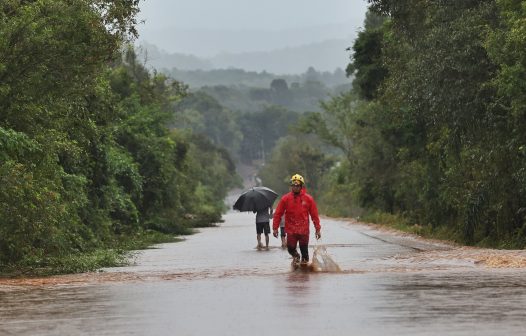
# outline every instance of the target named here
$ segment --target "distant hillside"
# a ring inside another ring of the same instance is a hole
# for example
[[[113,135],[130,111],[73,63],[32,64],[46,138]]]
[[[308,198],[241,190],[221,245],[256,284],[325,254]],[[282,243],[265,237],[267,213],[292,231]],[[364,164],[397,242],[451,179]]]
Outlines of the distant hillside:
[[[344,50],[352,44],[353,38],[349,37],[348,39],[333,39],[311,44],[268,51],[237,53],[225,53],[206,59],[187,54],[171,53],[160,50],[154,45],[142,42],[140,54],[146,59],[148,65],[159,70],[176,68],[182,70],[197,70],[224,69],[233,68],[259,72],[268,72],[278,74],[299,74],[305,72],[310,66],[320,71],[333,71],[338,68],[345,68],[349,60],[349,52]]]
[[[222,55],[207,61],[193,56],[178,54],[171,54],[158,50],[154,45],[146,45],[139,49],[138,53],[149,66],[189,86],[192,92],[200,91],[215,99],[223,106],[232,111],[253,112],[263,111],[269,105],[278,105],[290,111],[300,112],[311,111],[320,111],[320,101],[327,99],[331,96],[350,89],[353,78],[347,78],[342,67],[338,67],[331,71],[320,71],[311,66],[307,66],[306,61],[296,60],[299,54],[317,56],[310,48],[317,45],[321,53],[326,52],[324,46],[332,44],[329,42],[303,47],[284,49],[266,53],[253,53]],[[291,64],[295,62],[306,68],[301,71],[299,65],[296,74],[277,74],[267,71],[245,70],[239,67],[249,67],[250,63],[258,60],[272,62],[280,61],[284,64]],[[228,64],[237,64],[239,68],[235,68]],[[222,69],[214,68],[221,63]]]
[[[316,81],[321,83],[328,88],[333,88],[342,85],[350,84],[352,80],[346,77],[345,72],[339,68],[332,72],[321,72],[317,71],[313,68],[309,68],[306,72],[295,75],[277,75],[272,73],[266,72],[245,71],[245,70],[232,68],[228,69],[200,70],[182,70],[174,68],[170,70],[160,70],[171,77],[188,85],[192,88],[198,88],[206,86],[224,86],[262,88],[268,88],[273,80],[278,79],[284,79],[288,84],[295,85],[292,83],[302,83],[308,81]]]
[[[333,71],[337,68],[345,68],[349,60],[349,53],[345,49],[352,44],[350,37],[349,39],[336,39],[305,45],[269,51],[253,52],[234,54],[224,54],[218,55],[210,59],[215,67],[224,68],[234,67],[240,68],[250,71],[265,71],[278,74],[296,74],[305,72],[310,66],[320,71]]]
[[[192,70],[198,69],[207,70],[213,69],[214,67],[211,61],[200,58],[192,55],[177,53],[168,53],[159,49],[154,45],[146,43],[143,43],[136,47],[138,55],[142,58],[147,67],[152,67],[159,70],[164,69],[171,69],[175,67],[179,69]]]

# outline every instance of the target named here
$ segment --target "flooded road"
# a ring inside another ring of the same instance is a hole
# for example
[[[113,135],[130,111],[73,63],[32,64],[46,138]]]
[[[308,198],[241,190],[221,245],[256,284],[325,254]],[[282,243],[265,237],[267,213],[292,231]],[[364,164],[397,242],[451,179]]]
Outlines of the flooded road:
[[[315,273],[291,271],[289,254],[279,246],[279,240],[272,237],[269,251],[256,249],[254,215],[247,213],[229,213],[224,216],[225,222],[218,227],[202,229],[182,242],[163,245],[138,253],[133,266],[107,269],[102,272],[23,281],[17,280],[0,280],[0,335],[352,335],[497,335],[522,334],[526,324],[526,272],[523,264],[526,258],[522,251],[506,252],[461,248],[421,240],[339,220],[322,219],[323,243],[342,271],[338,273]]]

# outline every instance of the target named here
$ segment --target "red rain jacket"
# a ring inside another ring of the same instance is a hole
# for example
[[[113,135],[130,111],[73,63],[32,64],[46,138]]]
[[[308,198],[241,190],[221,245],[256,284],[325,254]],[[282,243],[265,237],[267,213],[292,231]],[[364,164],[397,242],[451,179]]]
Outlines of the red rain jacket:
[[[302,188],[299,194],[295,195],[292,191],[284,195],[279,202],[273,217],[273,230],[277,230],[279,226],[282,215],[285,214],[285,232],[288,234],[296,234],[309,235],[309,214],[312,219],[316,232],[321,229],[317,206],[312,196],[306,193],[306,189]]]

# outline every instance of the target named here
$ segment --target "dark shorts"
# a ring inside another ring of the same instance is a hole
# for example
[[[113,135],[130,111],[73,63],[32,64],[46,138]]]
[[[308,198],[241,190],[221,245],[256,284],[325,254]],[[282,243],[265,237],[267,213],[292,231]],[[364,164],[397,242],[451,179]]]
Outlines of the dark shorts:
[[[257,234],[260,234],[264,232],[265,234],[269,234],[270,232],[270,227],[269,222],[263,222],[261,223],[256,223],[256,228]]]
[[[285,229],[284,227],[280,227],[280,229],[281,237],[285,237],[286,236]]]

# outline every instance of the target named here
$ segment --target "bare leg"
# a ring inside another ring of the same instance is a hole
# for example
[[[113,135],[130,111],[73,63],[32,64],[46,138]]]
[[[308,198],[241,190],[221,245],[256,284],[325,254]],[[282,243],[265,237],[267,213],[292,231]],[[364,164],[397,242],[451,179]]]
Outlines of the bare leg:
[[[286,248],[287,246],[286,236],[282,236],[281,238],[282,244],[282,248]]]
[[[262,247],[261,238],[261,234],[257,234],[257,239],[258,243],[257,247],[258,249]]]
[[[265,234],[266,247],[268,250],[269,244],[269,234]]]

